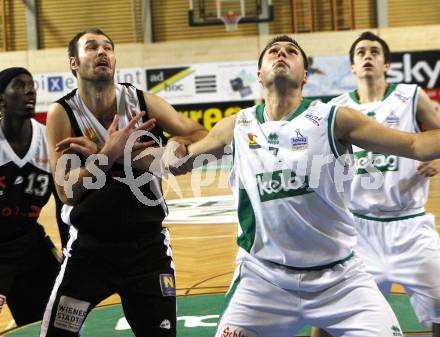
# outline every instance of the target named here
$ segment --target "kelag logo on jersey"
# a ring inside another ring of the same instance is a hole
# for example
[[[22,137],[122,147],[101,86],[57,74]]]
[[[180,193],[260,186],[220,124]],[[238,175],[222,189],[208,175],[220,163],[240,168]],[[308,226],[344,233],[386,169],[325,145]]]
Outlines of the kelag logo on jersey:
[[[389,155],[377,153],[366,151],[360,151],[354,153],[356,164],[357,174],[363,174],[368,173],[367,169],[373,167],[374,167],[381,172],[392,171],[398,171],[398,157],[394,155]]]
[[[278,199],[301,195],[313,192],[313,190],[309,189],[309,176],[297,176],[292,170],[278,170],[280,171],[262,173],[257,175],[256,178],[261,202]]]

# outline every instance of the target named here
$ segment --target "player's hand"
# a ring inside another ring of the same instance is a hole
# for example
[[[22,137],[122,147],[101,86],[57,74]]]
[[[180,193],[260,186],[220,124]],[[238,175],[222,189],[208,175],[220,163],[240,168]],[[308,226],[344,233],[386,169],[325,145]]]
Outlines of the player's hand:
[[[419,165],[417,169],[418,174],[425,177],[432,177],[436,175],[440,172],[440,160],[433,160],[428,162],[424,162]]]
[[[6,296],[1,294],[0,295],[0,313],[1,313],[3,306],[6,302]]]
[[[170,141],[166,146],[164,152],[162,156],[161,163],[162,174],[166,177],[168,173],[175,175],[182,175],[187,173],[192,170],[192,164],[191,155],[188,154],[187,145],[183,144],[176,141]]]
[[[129,138],[134,132],[142,130],[149,131],[153,129],[155,125],[155,119],[150,119],[136,127],[137,122],[145,115],[145,112],[141,112],[137,114],[128,122],[126,126],[121,129],[118,128],[119,118],[117,114],[108,129],[108,136],[104,145],[100,152],[108,156],[109,160],[113,162],[123,156],[126,143]],[[155,144],[154,141],[141,142],[138,140],[133,148],[129,149],[132,151],[146,148]]]
[[[184,137],[183,137],[176,136],[169,139],[168,142],[174,142],[179,144],[179,146],[175,149],[174,153],[177,158],[181,159],[188,155],[188,148],[187,146],[192,142],[190,142]]]
[[[80,137],[71,137],[67,138],[56,144],[56,148],[55,148],[57,152],[63,152],[63,154],[70,153],[79,153],[87,157],[98,152],[98,148],[97,144],[85,136]]]

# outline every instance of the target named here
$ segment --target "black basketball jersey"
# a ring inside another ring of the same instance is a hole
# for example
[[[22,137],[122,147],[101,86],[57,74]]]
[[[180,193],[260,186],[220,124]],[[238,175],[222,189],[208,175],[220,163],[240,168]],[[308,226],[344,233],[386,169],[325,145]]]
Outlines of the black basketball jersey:
[[[167,208],[163,198],[160,178],[153,177],[138,189],[142,194],[142,199],[135,195],[128,185],[117,178],[126,178],[126,168],[122,165],[116,163],[105,175],[105,184],[98,189],[90,189],[76,205],[63,207],[63,220],[78,229],[101,238],[113,239],[118,238],[132,238],[142,234],[160,230],[162,221],[167,213]],[[66,110],[73,130],[76,136],[81,136],[85,135],[102,146],[108,132],[83,103],[76,89],[57,101]],[[131,119],[132,114],[145,110],[144,120],[148,119],[147,109],[142,91],[129,84],[116,84],[117,112],[120,117],[120,128]],[[162,139],[163,133],[160,128],[156,127],[151,131],[157,139]],[[141,176],[145,172],[129,167],[128,170],[133,173],[134,178]],[[143,197],[155,201],[154,205],[148,205],[143,202]]]
[[[23,235],[35,229],[37,219],[43,206],[47,203],[52,191],[52,177],[50,170],[47,142],[46,130],[45,126],[32,119],[32,126],[33,134],[30,146],[27,152],[23,158],[18,157],[9,144],[0,127],[0,242],[10,241]]]

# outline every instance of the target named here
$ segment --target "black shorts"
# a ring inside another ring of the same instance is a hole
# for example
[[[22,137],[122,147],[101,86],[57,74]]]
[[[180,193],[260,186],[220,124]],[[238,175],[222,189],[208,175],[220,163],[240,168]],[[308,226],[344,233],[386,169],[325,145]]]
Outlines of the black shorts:
[[[82,325],[89,311],[101,301],[114,293],[119,293],[126,318],[136,336],[176,336],[176,307],[174,269],[169,242],[169,234],[167,228],[149,237],[140,237],[134,240],[119,242],[102,242],[91,236],[78,232],[77,239],[72,235],[71,239],[72,243],[70,253],[66,257],[58,277],[43,320],[41,336],[52,337],[68,337],[79,336]]]
[[[0,243],[0,294],[4,294],[7,298],[6,300],[12,314],[17,325],[22,325],[41,320],[52,288],[54,284],[55,278],[59,271],[60,265],[56,256],[52,250],[54,246],[50,238],[46,235],[42,226],[37,225],[34,230],[19,238],[13,241]]]

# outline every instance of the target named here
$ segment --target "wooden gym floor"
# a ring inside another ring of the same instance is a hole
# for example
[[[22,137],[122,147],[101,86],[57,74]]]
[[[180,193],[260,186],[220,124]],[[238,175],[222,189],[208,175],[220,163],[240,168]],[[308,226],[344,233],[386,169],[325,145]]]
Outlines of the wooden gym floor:
[[[173,255],[176,266],[176,273],[177,295],[226,292],[235,266],[234,260],[237,249],[235,242],[236,234],[236,223],[229,224],[210,224],[209,226],[201,224],[175,224],[167,225],[171,233]],[[52,198],[43,210],[39,220],[44,226],[47,232],[52,238],[59,249],[60,244],[54,211],[54,203]],[[440,217],[440,175],[431,180],[430,195],[427,210]],[[226,186],[219,188],[217,179],[211,185],[201,187],[202,196],[215,196],[231,194],[230,189]],[[191,187],[191,175],[176,178],[184,198],[194,197]],[[0,314],[0,332],[13,327],[14,323],[7,305]],[[100,304],[119,303],[119,297],[115,294]],[[176,193],[170,190],[166,195],[169,200],[177,198]],[[399,287],[393,287],[394,291],[404,291]]]

